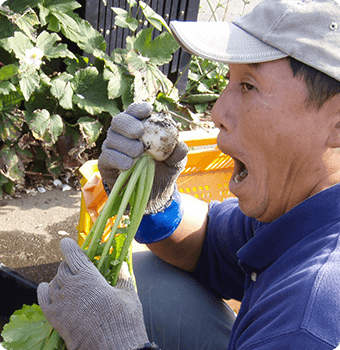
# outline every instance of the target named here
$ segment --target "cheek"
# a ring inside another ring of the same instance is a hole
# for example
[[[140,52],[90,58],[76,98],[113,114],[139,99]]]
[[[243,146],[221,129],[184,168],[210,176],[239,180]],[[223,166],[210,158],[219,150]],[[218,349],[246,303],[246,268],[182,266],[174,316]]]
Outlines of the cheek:
[[[290,143],[296,144],[296,141],[298,141],[304,127],[301,121],[301,106],[290,105],[289,103],[285,103],[286,99],[283,95],[282,100],[278,100],[275,96],[271,96],[271,98],[264,99],[258,98],[255,103],[248,107],[244,117],[240,126],[243,130],[244,142],[250,142],[255,147],[259,147],[271,153],[275,152],[275,148],[289,148]]]

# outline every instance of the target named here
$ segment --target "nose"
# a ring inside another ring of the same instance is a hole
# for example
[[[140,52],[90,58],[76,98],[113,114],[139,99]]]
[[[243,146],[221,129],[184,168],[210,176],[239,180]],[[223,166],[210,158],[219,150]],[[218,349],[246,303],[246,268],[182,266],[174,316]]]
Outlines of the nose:
[[[211,114],[212,120],[217,128],[221,130],[230,131],[232,127],[230,114],[231,112],[231,100],[227,90],[229,86],[227,86],[218,99],[215,103],[212,110]]]

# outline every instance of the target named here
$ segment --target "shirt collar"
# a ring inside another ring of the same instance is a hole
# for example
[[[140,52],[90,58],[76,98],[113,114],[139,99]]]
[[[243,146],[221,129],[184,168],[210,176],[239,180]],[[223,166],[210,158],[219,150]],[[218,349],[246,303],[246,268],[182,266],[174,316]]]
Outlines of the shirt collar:
[[[241,266],[246,273],[264,270],[286,252],[294,245],[302,239],[326,224],[340,218],[340,184],[336,185],[318,193],[304,201],[288,212],[271,223],[263,224],[256,230],[253,237],[239,250],[237,254]]]

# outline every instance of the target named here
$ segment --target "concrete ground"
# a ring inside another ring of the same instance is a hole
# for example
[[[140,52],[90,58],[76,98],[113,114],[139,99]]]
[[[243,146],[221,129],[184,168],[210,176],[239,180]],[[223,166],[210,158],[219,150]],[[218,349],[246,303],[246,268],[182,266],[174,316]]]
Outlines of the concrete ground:
[[[78,232],[77,227],[79,223],[80,211],[81,192],[74,189],[63,192],[59,189],[53,189],[44,193],[38,193],[34,196],[23,195],[22,197],[9,200],[0,200],[0,262],[30,279],[38,283],[51,280],[55,274],[58,266],[62,259],[62,255],[59,249],[59,243],[62,238],[67,237],[77,240]],[[136,251],[147,249],[145,246],[134,242],[133,249]]]
[[[252,10],[261,0],[200,0],[200,9],[198,17],[198,21],[231,21],[235,18],[245,14]]]

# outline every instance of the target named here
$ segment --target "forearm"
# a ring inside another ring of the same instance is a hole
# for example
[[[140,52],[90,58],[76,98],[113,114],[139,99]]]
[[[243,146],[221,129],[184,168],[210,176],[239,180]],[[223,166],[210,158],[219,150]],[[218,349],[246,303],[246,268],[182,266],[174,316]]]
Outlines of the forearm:
[[[178,227],[170,237],[155,243],[151,243],[147,245],[150,250],[163,260],[177,267],[190,272],[194,271],[199,259],[203,244],[207,224],[208,204],[189,195],[182,194],[182,204],[184,209],[184,213],[181,221]]]

